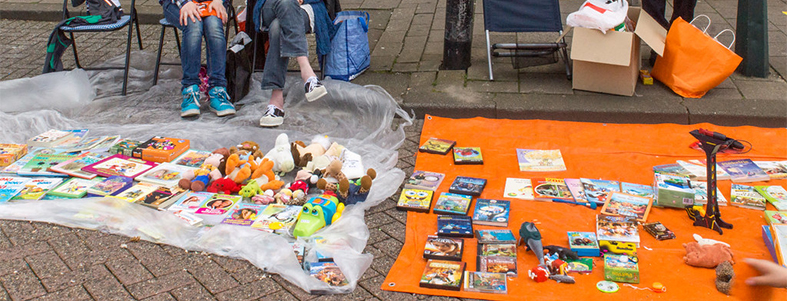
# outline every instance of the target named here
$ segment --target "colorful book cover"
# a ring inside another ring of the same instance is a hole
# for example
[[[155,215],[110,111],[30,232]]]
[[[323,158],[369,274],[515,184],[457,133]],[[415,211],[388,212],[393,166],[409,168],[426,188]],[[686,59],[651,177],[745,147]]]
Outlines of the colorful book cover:
[[[31,180],[31,178],[15,177],[0,177],[0,203],[9,201],[25,188],[26,183]]]
[[[232,211],[230,215],[221,222],[224,224],[228,224],[242,226],[250,226],[256,220],[258,215],[265,209],[266,205],[255,204],[245,203],[239,203]]]
[[[764,215],[766,219],[769,224],[782,224],[787,223],[787,211],[782,211],[764,210]]]
[[[194,212],[203,204],[215,194],[210,192],[196,191],[188,191],[181,196],[169,209],[172,210],[184,210],[187,212]]]
[[[442,237],[430,235],[428,237],[425,245],[423,257],[427,259],[435,259],[446,260],[461,261],[464,247],[464,241],[462,238],[448,237]]]
[[[690,178],[695,177],[692,173],[681,165],[677,163],[672,163],[670,164],[666,164],[653,166],[654,173],[666,174],[689,177]]]
[[[638,184],[634,183],[622,182],[620,184],[621,188],[621,192],[632,195],[638,195],[636,196],[655,198],[655,195],[653,191],[653,187],[648,185]]]
[[[774,239],[774,243],[777,255],[778,262],[780,265],[785,266],[785,260],[787,260],[787,224],[772,224],[771,226]]]
[[[38,200],[42,198],[47,192],[61,184],[63,180],[62,178],[54,178],[38,177],[30,180],[24,184],[26,186],[11,200]]]
[[[596,235],[599,242],[603,241],[626,242],[634,243],[638,248],[640,240],[636,221],[628,217],[622,216],[596,215]]]
[[[130,139],[121,139],[109,148],[108,152],[112,154],[119,154],[131,157],[134,149],[139,146],[143,142],[139,141]]]
[[[174,164],[185,166],[193,168],[199,168],[204,162],[212,153],[208,151],[196,150],[190,149],[185,152],[174,160],[171,162]]]
[[[473,230],[472,221],[469,216],[449,215],[438,215],[437,220],[437,230],[438,235],[443,236],[464,237],[473,238]]]
[[[763,225],[761,226],[762,228],[761,235],[766,246],[774,262],[778,264],[779,262],[779,257],[776,252],[775,245],[773,240],[773,236],[770,225]]]
[[[258,229],[269,232],[282,234],[287,233],[293,228],[302,210],[302,206],[289,206],[281,204],[270,204],[260,213],[259,213],[257,218],[251,225],[252,228]]]
[[[443,155],[447,154],[456,143],[456,141],[436,138],[433,137],[428,139],[419,147],[419,151],[423,152],[439,154]]]
[[[179,181],[184,178],[184,174],[191,170],[192,172],[194,168],[168,163],[161,163],[140,175],[135,178],[137,181],[150,183],[166,187],[173,187],[177,186]]]
[[[473,214],[473,224],[506,227],[508,224],[510,209],[510,202],[505,200],[483,199],[478,199],[476,202],[475,210]]]
[[[347,286],[349,282],[344,275],[339,267],[336,263],[332,262],[314,262],[309,264],[309,275],[331,286],[338,287]]]
[[[586,197],[582,183],[579,178],[567,178],[563,180],[565,184],[568,188],[575,202],[589,203]]]
[[[691,184],[694,191],[694,204],[697,205],[699,204],[702,205],[706,204],[708,199],[707,186],[707,182],[703,181],[692,181]],[[719,206],[727,206],[728,202],[725,196],[721,192],[717,186],[716,188],[717,202]]]
[[[433,194],[434,192],[430,190],[410,189],[405,188],[402,191],[397,204],[397,208],[401,210],[405,210],[421,212],[429,212],[431,205]]]
[[[562,178],[536,178],[531,180],[534,187],[534,199],[542,201],[551,201],[554,199],[559,199],[573,201],[574,199],[568,187]]]
[[[437,260],[429,259],[420,279],[419,286],[421,287],[441,289],[459,291],[461,288],[463,275],[465,268],[465,263],[463,262]]]
[[[762,169],[766,174],[768,174],[771,179],[783,179],[787,178],[787,161],[753,161],[756,165]]]
[[[57,144],[51,147],[58,148],[67,149],[71,148],[75,145],[79,144],[89,132],[89,129],[76,129],[72,130],[65,130],[71,132],[71,136],[70,136],[65,139],[58,141]]]
[[[638,283],[640,282],[639,277],[638,260],[636,256],[611,254],[604,254],[604,276],[605,280],[617,282]]]
[[[517,270],[516,257],[504,256],[482,256],[478,255],[477,258],[477,269],[479,272],[494,273],[501,273],[510,277],[517,277]]]
[[[516,239],[513,234],[511,230],[506,229],[496,230],[482,230],[478,229],[480,230],[476,230],[476,235],[478,239],[478,244],[497,243],[516,243]]]
[[[596,233],[590,232],[581,232],[569,231],[567,233],[569,245],[570,249],[575,252],[580,256],[600,256],[600,251],[596,235]]]
[[[740,183],[747,182],[768,181],[771,177],[759,167],[750,159],[736,159],[738,160],[733,160],[718,162],[718,165],[730,175],[732,181]]]
[[[71,159],[75,157],[74,155],[60,154],[38,154],[29,161],[16,173],[21,176],[37,176],[60,177],[66,177],[67,175],[55,172],[47,171],[50,167],[55,166],[63,162]]]
[[[177,200],[177,196],[180,191],[179,188],[175,190],[171,188],[160,186],[155,190],[146,195],[137,203],[143,205],[157,209],[163,209],[167,207]]]
[[[170,162],[190,148],[190,141],[186,139],[174,138],[156,136],[141,144],[132,151],[132,157],[148,161],[161,163],[164,162]]]
[[[31,149],[30,149],[28,153],[11,164],[7,166],[0,171],[0,174],[13,175],[17,175],[18,171],[25,165],[33,158],[37,155],[42,154],[59,154],[65,151],[62,149],[50,148],[36,147]]]
[[[716,168],[716,176],[717,180],[730,180],[730,175],[720,167],[719,166],[717,161]],[[685,161],[680,160],[676,161],[680,164],[683,164],[680,162],[684,162],[689,164],[698,165],[706,169],[707,167],[706,160],[702,159],[695,159],[691,160]]]
[[[105,136],[100,136],[98,137],[82,138],[78,140],[74,143],[66,147],[60,146],[59,147],[66,148],[68,152],[79,152],[93,148],[97,144],[102,141],[107,137]]]
[[[464,290],[470,292],[492,293],[507,294],[507,279],[505,273],[472,272],[466,270],[464,277]]]
[[[108,152],[110,148],[114,145],[120,140],[120,136],[118,135],[114,135],[116,136],[109,136],[103,137],[103,139],[94,145],[92,146],[91,150],[94,152]]]
[[[754,186],[755,190],[759,193],[778,210],[782,211],[787,210],[787,191],[784,187],[776,185],[772,185],[768,186]]]
[[[691,182],[688,177],[670,174],[664,174],[654,173],[654,192],[656,193],[656,197],[654,205],[665,207],[679,208],[683,209],[687,206],[693,205],[695,197],[693,188],[691,188]]]
[[[27,154],[28,148],[26,144],[0,144],[0,167],[5,167],[11,164],[22,157]]]
[[[647,223],[643,224],[643,229],[648,233],[658,240],[662,240],[673,239],[676,237],[672,231],[667,228],[662,223],[658,222],[654,222],[652,223]]]
[[[467,195],[448,193],[443,192],[437,200],[433,209],[433,213],[446,214],[450,214],[467,215],[470,205],[472,201],[472,197]]]
[[[102,196],[115,195],[132,186],[134,182],[132,178],[120,176],[110,176],[102,181],[95,184],[88,189],[88,193],[94,195]]]
[[[49,171],[55,172],[85,179],[93,179],[98,175],[81,170],[84,167],[97,162],[108,157],[107,153],[86,152],[49,168]]]
[[[115,197],[125,200],[132,203],[141,201],[149,194],[155,191],[161,187],[158,185],[147,183],[138,183],[118,194]]]
[[[475,196],[479,196],[483,190],[487,182],[487,179],[459,176],[458,175],[449,188],[449,192],[453,193],[469,195]]]
[[[197,214],[210,215],[223,215],[227,213],[237,203],[242,199],[242,196],[237,195],[215,194],[198,208],[196,212]]]
[[[104,177],[119,176],[134,178],[140,175],[150,169],[156,166],[156,163],[146,161],[122,155],[116,154],[102,160],[82,168],[83,171],[90,172]]]
[[[600,212],[601,214],[623,216],[631,217],[636,220],[642,222],[646,222],[652,203],[652,199],[647,197],[643,197],[621,193],[622,192],[610,192],[605,203]]]
[[[55,145],[59,142],[73,135],[73,132],[61,130],[51,129],[47,131],[29,139],[27,142],[28,146],[35,147],[51,147]]]
[[[408,188],[425,190],[429,190],[436,191],[442,182],[445,177],[445,174],[433,172],[425,171],[415,170],[411,176],[406,180],[404,188]]]
[[[504,193],[503,197],[508,198],[512,198],[526,200],[534,200],[534,195],[532,183],[530,179],[516,178],[507,178],[506,183],[504,189]]]
[[[744,185],[732,183],[731,188],[731,199],[730,201],[731,205],[749,209],[764,210],[766,209],[766,199],[751,186]]]
[[[483,158],[482,153],[480,147],[454,147],[453,152],[454,164],[483,164]]]
[[[47,195],[69,198],[81,198],[85,196],[87,192],[88,188],[103,180],[103,178],[86,179],[78,178],[70,178],[62,184],[48,192]]]
[[[567,170],[561,153],[559,149],[553,150],[516,149],[518,163],[521,171],[528,172],[548,172],[563,171]]]
[[[586,197],[589,202],[593,202],[597,204],[602,204],[606,201],[605,198],[610,192],[620,192],[620,185],[618,181],[602,180],[598,179],[580,178],[580,182],[582,183],[584,191]]]
[[[516,257],[516,244],[508,243],[492,243],[488,244],[478,244],[477,246],[478,256],[495,256]]]

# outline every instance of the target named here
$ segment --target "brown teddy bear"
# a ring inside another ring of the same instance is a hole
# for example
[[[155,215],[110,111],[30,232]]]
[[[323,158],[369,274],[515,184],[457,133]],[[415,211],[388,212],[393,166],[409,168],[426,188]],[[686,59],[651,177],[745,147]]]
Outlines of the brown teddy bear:
[[[729,246],[720,243],[709,245],[701,245],[696,242],[682,244],[686,251],[684,258],[685,263],[691,266],[709,268],[716,268],[720,263],[728,261],[734,265],[733,254]]]
[[[245,159],[248,157],[260,158],[264,155],[259,148],[258,142],[250,141],[245,141],[240,144],[236,146],[231,147],[229,150],[229,155],[233,154],[238,153],[241,158]]]

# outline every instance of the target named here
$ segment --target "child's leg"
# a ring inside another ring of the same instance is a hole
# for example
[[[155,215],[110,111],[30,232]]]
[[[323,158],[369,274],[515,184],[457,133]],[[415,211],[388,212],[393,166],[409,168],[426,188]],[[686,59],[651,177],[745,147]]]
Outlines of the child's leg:
[[[210,16],[203,18],[203,32],[207,41],[206,47],[207,55],[207,63],[209,79],[209,85],[211,88],[216,87],[226,87],[227,84],[225,75],[226,59],[226,38],[224,34],[224,30],[222,20],[215,16]]]
[[[268,27],[269,47],[262,76],[261,89],[266,90],[270,89],[279,91],[278,96],[273,95],[270,104],[275,104],[273,99],[278,103],[277,107],[282,108],[283,100],[281,92],[285,84],[285,80],[289,58],[285,56],[280,56],[281,50],[281,27],[278,19],[262,19],[271,22],[266,26]],[[268,5],[268,1],[263,5]]]
[[[181,60],[183,72],[182,87],[185,88],[195,85],[200,85],[199,72],[201,64],[201,54],[203,30],[203,21],[192,22],[191,20],[188,20],[186,25],[182,29]]]

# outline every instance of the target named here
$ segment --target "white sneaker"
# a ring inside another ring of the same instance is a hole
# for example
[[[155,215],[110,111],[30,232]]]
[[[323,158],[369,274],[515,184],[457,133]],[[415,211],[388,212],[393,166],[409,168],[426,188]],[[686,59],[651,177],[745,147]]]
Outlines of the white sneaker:
[[[328,94],[327,90],[323,84],[315,77],[313,77],[306,81],[304,88],[305,92],[306,98],[308,102],[312,102],[317,100],[323,97]]]
[[[278,108],[274,105],[268,105],[267,109],[263,116],[261,117],[260,122],[260,126],[265,127],[275,127],[283,124],[284,116],[285,114],[283,110]]]

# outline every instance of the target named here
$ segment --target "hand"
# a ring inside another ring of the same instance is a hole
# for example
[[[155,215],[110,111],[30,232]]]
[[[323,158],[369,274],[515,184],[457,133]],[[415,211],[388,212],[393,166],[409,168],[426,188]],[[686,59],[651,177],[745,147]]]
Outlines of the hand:
[[[192,22],[201,21],[200,14],[196,4],[192,1],[189,1],[183,5],[180,9],[180,25],[186,26],[189,18]]]
[[[760,272],[761,276],[752,277],[745,280],[746,284],[754,286],[764,285],[782,288],[787,288],[787,268],[779,265],[771,261],[758,259],[747,258],[743,260]]]
[[[297,0],[299,4],[299,5],[303,5],[304,0]]]
[[[222,0],[213,0],[208,7],[208,10],[211,11],[215,10],[217,13],[217,15],[222,21],[225,25],[227,22],[228,16],[226,12],[226,9],[224,8]]]

